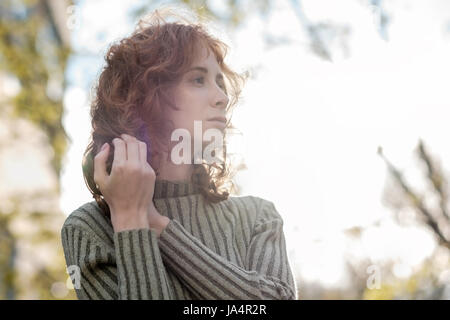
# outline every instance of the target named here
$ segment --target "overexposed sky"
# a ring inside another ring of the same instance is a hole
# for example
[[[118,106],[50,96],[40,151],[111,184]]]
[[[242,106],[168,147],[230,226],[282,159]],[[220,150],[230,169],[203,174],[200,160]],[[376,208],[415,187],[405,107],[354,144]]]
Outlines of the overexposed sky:
[[[407,0],[386,2],[385,7],[391,19],[387,28],[388,41],[383,40],[377,32],[373,11],[361,1],[315,0],[302,1],[305,15],[311,22],[323,21],[351,27],[348,37],[349,56],[345,57],[337,44],[333,43],[334,63],[323,61],[309,51],[307,37],[288,0],[273,1],[274,10],[264,22],[257,14],[251,15],[237,33],[228,35],[232,49],[228,60],[229,64],[239,70],[250,68],[256,77],[245,86],[243,103],[234,112],[234,121],[244,134],[242,141],[245,159],[249,170],[237,176],[245,194],[252,194],[273,201],[285,221],[285,229],[292,264],[302,277],[336,286],[344,281],[343,255],[350,247],[342,231],[353,226],[367,226],[381,220],[380,228],[372,228],[363,234],[361,253],[377,261],[396,256],[408,266],[414,266],[433,251],[434,243],[427,232],[416,228],[400,228],[391,222],[392,212],[382,205],[381,199],[386,177],[386,167],[376,153],[378,146],[382,146],[386,155],[394,164],[403,169],[412,183],[420,185],[420,177],[413,153],[419,138],[423,138],[434,154],[439,155],[444,167],[450,168],[450,150],[447,141],[450,129],[446,124],[449,114],[448,80],[450,73],[450,4],[444,0],[425,1]],[[81,169],[81,157],[90,135],[89,108],[90,86],[101,70],[103,55],[110,42],[130,33],[134,25],[125,14],[136,1],[102,1],[78,3],[79,26],[72,34],[73,47],[84,54],[72,58],[67,75],[70,85],[66,91],[64,102],[66,110],[64,124],[73,142],[67,155],[62,180],[61,208],[66,215],[85,202],[92,200],[83,180]],[[276,36],[282,36],[291,41],[268,49],[263,41],[262,30]],[[403,270],[399,275],[407,276],[409,272]]]

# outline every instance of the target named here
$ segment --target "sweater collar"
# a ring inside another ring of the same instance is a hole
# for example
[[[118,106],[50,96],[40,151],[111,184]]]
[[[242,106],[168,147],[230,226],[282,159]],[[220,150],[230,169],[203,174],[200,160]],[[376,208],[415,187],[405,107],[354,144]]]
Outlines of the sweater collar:
[[[180,197],[200,193],[198,186],[194,184],[189,180],[176,180],[172,181],[161,179],[157,179],[155,182],[154,195],[154,199],[167,198]]]

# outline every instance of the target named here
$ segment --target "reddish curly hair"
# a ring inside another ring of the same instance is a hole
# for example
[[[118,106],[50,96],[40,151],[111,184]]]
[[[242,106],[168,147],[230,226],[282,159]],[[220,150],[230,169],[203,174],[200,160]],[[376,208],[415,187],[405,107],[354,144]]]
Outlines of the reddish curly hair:
[[[213,53],[225,77],[226,93],[230,99],[227,109],[228,118],[237,103],[248,74],[239,74],[230,69],[223,61],[229,47],[225,43],[209,34],[201,23],[167,22],[157,9],[150,16],[139,21],[135,30],[131,35],[111,45],[105,56],[106,63],[95,87],[95,97],[92,103],[90,112],[92,129],[90,141],[83,155],[83,174],[86,185],[105,215],[110,217],[109,208],[93,178],[93,158],[105,142],[110,143],[111,149],[106,164],[108,173],[110,173],[114,154],[112,140],[123,133],[131,135],[147,144],[147,160],[158,176],[158,167],[154,162],[155,156],[168,148],[166,142],[170,140],[170,135],[173,129],[168,117],[169,108],[177,108],[171,98],[170,91],[192,63],[198,46],[203,45]],[[190,181],[199,187],[201,193],[209,202],[217,202],[227,199],[234,186],[232,179],[232,165],[226,160],[226,129],[223,139],[223,154],[218,156],[223,160],[220,164],[194,164],[193,173]],[[229,119],[226,128],[233,128]]]

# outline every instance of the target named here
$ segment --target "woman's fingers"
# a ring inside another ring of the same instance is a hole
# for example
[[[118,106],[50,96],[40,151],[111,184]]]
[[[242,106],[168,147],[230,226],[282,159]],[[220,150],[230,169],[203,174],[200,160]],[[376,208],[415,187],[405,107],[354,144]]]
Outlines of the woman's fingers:
[[[139,148],[139,152],[140,160],[141,164],[143,164],[147,163],[147,144],[144,142],[140,141],[138,142]]]
[[[99,186],[103,184],[104,180],[107,175],[106,166],[106,161],[108,157],[109,152],[109,148],[110,148],[108,143],[105,143],[102,147],[101,149],[94,158],[94,179],[95,183]]]
[[[108,154],[102,151],[96,160],[98,169],[99,181],[104,181],[98,184],[106,201],[110,207],[112,224],[115,230],[120,230],[122,220],[129,227],[128,221],[136,220],[142,221],[148,218],[147,211],[152,202],[156,177],[155,173],[151,167],[147,162],[147,145],[141,141],[130,135],[123,134],[118,137],[114,138],[112,142],[114,147],[114,157],[112,165],[111,175],[108,176],[105,169],[105,163],[108,158]]]
[[[125,141],[119,138],[114,138],[112,142],[113,142],[114,146],[114,157],[112,165],[112,171],[116,169],[118,167],[124,167],[125,164],[127,160],[126,157],[126,148]]]
[[[127,160],[128,162],[136,167],[138,167],[140,162],[139,149],[138,141],[136,138],[126,134],[121,134],[122,139],[126,142],[126,147],[127,151],[126,152],[127,156]]]

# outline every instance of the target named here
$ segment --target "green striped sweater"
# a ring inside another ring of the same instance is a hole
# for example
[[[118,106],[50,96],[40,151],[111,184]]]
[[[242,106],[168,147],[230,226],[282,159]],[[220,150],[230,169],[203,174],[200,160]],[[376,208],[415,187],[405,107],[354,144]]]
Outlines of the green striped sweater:
[[[187,181],[156,180],[154,195],[155,206],[159,213],[169,218],[170,222],[158,238],[154,229],[137,229],[115,232],[109,219],[103,215],[95,201],[88,202],[72,212],[66,219],[61,230],[61,238],[68,271],[72,280],[78,299],[169,299],[186,300],[207,299],[211,300],[260,299],[297,299],[296,285],[290,268],[283,231],[283,221],[272,202],[253,196],[230,197],[226,200],[214,204],[206,201],[195,185]]]

